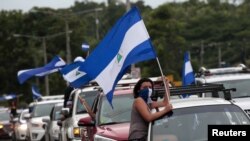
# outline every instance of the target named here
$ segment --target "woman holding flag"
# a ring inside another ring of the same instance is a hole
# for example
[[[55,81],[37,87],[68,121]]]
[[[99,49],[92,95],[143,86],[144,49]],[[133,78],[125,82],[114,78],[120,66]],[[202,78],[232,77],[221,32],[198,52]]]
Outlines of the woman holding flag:
[[[135,100],[132,106],[130,127],[128,140],[133,141],[144,141],[147,139],[148,129],[149,122],[150,122],[158,118],[171,111],[173,106],[169,103],[168,94],[165,94],[164,100],[162,101],[152,101],[151,98],[151,94],[153,93],[154,89],[154,85],[152,80],[148,78],[143,78],[139,80],[135,86],[133,91]],[[159,107],[165,107],[164,109],[160,111],[155,113],[151,113],[150,110],[154,108],[158,108]],[[167,88],[168,92],[169,94],[169,88],[168,90]]]

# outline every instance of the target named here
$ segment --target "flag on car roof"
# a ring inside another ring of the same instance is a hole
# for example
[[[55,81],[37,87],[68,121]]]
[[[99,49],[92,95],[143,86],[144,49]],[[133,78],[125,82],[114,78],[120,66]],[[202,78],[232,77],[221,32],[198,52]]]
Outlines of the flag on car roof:
[[[69,82],[70,86],[71,86],[75,88],[80,88],[82,86],[82,82],[85,82],[89,80],[85,75],[86,73],[82,71],[79,71],[80,66],[85,60],[83,58],[77,57],[74,61],[74,62],[68,65],[67,65],[60,70],[61,73],[64,79],[68,82]],[[88,80],[85,80],[86,79]]]
[[[83,43],[82,46],[81,46],[83,51],[88,51],[90,47],[89,44],[85,43]]]
[[[190,61],[189,54],[188,52],[185,52],[184,57],[184,61],[182,75],[182,85],[184,86],[189,85],[195,82],[195,78],[192,66]],[[186,97],[189,96],[185,94],[181,96]]]
[[[133,7],[131,10],[121,17],[96,48],[81,65],[79,70],[85,72],[86,80],[95,80],[102,88],[105,94],[111,105],[112,105],[113,92],[117,83],[127,71],[130,68],[131,64],[150,59],[156,58],[156,54],[154,50],[148,33],[143,21],[137,8]],[[83,85],[87,82],[82,82]]]
[[[33,100],[36,100],[42,97],[42,96],[38,89],[36,85],[32,85],[32,90],[31,88],[33,96]]]
[[[33,76],[41,77],[58,71],[61,68],[66,65],[65,61],[61,58],[59,56],[55,56],[50,63],[49,63],[42,67],[38,68],[22,70],[18,71],[18,75],[17,73],[18,79],[20,84],[22,84],[28,79]]]

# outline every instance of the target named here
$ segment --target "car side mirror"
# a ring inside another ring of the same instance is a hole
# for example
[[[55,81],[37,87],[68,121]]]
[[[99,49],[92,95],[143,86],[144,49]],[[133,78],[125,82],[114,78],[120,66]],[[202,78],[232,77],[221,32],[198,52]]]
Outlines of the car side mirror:
[[[70,112],[70,109],[68,108],[62,108],[61,113],[64,117],[68,117]]]
[[[78,122],[78,126],[94,126],[95,124],[95,120],[94,122],[90,116],[86,116],[88,117],[81,118]]]
[[[42,121],[48,124],[50,122],[50,118],[51,117],[47,116],[43,118],[42,117]]]
[[[24,116],[25,119],[27,120],[31,118],[31,114],[29,113],[25,113]]]
[[[62,127],[62,121],[60,120],[58,120],[57,123],[58,126],[61,127]]]
[[[15,123],[18,122],[18,118],[15,118],[11,121]]]

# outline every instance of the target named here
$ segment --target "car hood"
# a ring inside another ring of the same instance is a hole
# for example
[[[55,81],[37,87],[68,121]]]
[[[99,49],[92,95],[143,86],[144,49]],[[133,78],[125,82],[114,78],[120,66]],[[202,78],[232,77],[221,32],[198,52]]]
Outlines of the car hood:
[[[245,110],[249,110],[250,108],[250,97],[246,98],[235,98],[232,100],[235,104],[239,106],[243,109]]]
[[[97,134],[104,137],[110,138],[116,140],[127,140],[128,138],[130,123],[119,123],[121,124],[105,125],[99,126],[97,129]]]

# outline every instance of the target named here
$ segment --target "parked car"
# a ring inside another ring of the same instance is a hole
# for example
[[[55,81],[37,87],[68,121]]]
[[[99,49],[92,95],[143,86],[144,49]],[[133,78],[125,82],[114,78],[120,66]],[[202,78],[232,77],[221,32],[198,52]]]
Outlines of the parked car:
[[[11,120],[10,115],[10,110],[9,112],[8,108],[1,108],[0,111],[0,137],[1,141],[3,139],[10,139],[13,131],[12,127],[13,127],[12,123],[9,121]]]
[[[235,88],[236,90],[231,93],[232,101],[234,103],[239,106],[250,116],[250,86],[249,88],[250,80],[250,71],[245,65],[241,64],[239,66],[235,67],[217,68],[211,69],[201,68],[199,73],[196,76],[195,80],[197,84],[205,84],[212,83],[219,84],[223,84],[226,89],[229,88]],[[220,94],[217,96],[222,97],[224,95]],[[212,96],[210,95],[204,95],[207,96]]]
[[[90,87],[86,87],[81,89],[76,89],[71,92],[69,99],[67,103],[67,107],[66,108],[62,108],[62,113],[64,117],[64,119],[62,122],[60,137],[59,136],[60,140],[65,141],[71,140],[72,141],[80,141],[83,133],[84,128],[79,127],[77,123],[78,123],[79,119],[84,117],[88,116],[88,114],[85,107],[81,104],[81,102],[79,98],[80,97],[88,102],[89,105],[93,105],[92,104],[95,98],[100,92],[97,86],[90,86]]]
[[[112,103],[113,107],[113,109],[111,105],[108,101],[106,97],[103,93],[98,96],[95,100],[92,111],[94,111],[95,115],[95,119],[93,119],[89,116],[80,119],[78,123],[78,125],[82,126],[87,128],[86,129],[85,134],[83,134],[82,141],[107,140],[127,140],[128,138],[129,128],[131,116],[131,111],[133,100],[134,100],[131,87],[126,89],[120,89],[115,91],[113,97]]]
[[[222,84],[205,84],[203,85],[198,85],[175,88],[172,88],[170,91],[171,95],[192,94],[198,95],[203,94],[214,94],[222,92],[225,96],[226,99],[222,98],[206,97],[192,97],[180,99],[171,99],[170,101],[173,106],[173,110],[164,116],[154,121],[149,124],[148,135],[148,141],[166,141],[164,140],[173,141],[208,141],[208,125],[250,125],[250,120],[249,116],[245,113],[243,109],[230,101],[230,96],[232,89],[225,89]],[[157,112],[154,108],[151,112]],[[164,108],[160,108],[161,111]]]
[[[59,135],[60,129],[58,128],[60,128],[57,123],[57,121],[61,119],[61,110],[63,106],[63,103],[57,103],[59,104],[55,104],[51,111],[50,116],[48,117],[43,118],[42,120],[46,123],[44,129],[45,127],[45,141],[59,141]]]
[[[19,140],[24,140],[26,139],[27,129],[27,122],[25,118],[24,117],[25,114],[30,112],[29,111],[28,109],[27,109],[23,109],[25,110],[22,110],[18,117],[14,119],[14,130],[13,134],[14,140],[21,141]]]
[[[27,119],[28,119],[27,122],[28,129],[27,130],[27,140],[33,141],[37,141],[44,140],[45,131],[43,126],[44,126],[45,123],[41,120],[45,117],[49,117],[49,115],[51,111],[55,104],[59,103],[63,103],[63,100],[50,100],[46,101],[43,101],[35,102],[33,106],[33,109],[31,113],[28,113],[23,116]]]

